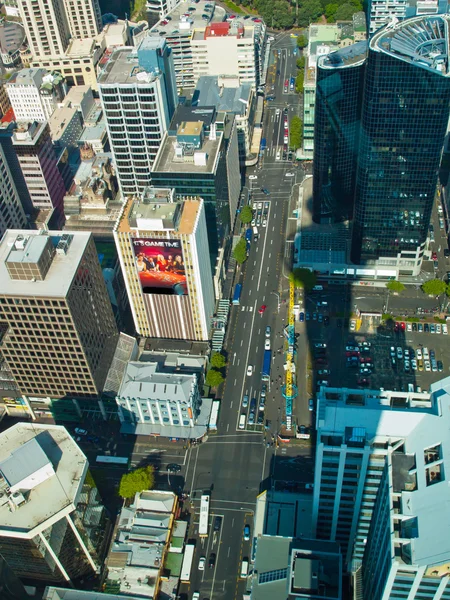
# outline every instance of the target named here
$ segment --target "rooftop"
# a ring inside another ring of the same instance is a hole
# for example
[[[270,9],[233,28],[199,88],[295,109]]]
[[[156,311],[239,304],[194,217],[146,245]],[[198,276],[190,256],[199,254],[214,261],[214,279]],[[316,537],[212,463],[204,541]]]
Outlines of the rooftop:
[[[449,77],[449,25],[450,17],[446,15],[431,15],[412,18],[401,22],[394,20],[374,34],[370,41],[370,50],[384,53],[414,65],[437,73],[442,76]]]
[[[243,116],[247,114],[252,96],[252,86],[248,83],[233,85],[237,78],[230,78],[214,76],[200,76],[196,85],[196,89],[193,95],[192,102],[195,106],[215,106],[217,110],[221,110]]]
[[[193,153],[193,160],[187,158],[185,154],[180,155],[177,150],[177,137],[166,134],[163,138],[152,168],[152,172],[159,173],[209,173],[213,174],[216,172],[220,149],[222,142],[223,132],[217,132],[213,140],[210,136],[205,138],[201,149]],[[196,155],[203,160],[195,161]]]
[[[173,36],[190,36],[193,29],[196,28],[204,27],[209,23],[221,22],[226,18],[226,11],[221,7],[216,5],[214,1],[201,1],[187,6],[187,2],[181,2],[171,11],[166,19],[157,23],[150,31],[150,35],[163,35],[169,38]]]
[[[368,41],[361,41],[350,46],[340,49],[318,59],[318,67],[325,69],[329,69],[344,68],[352,66],[358,66],[364,63],[367,57],[368,49]]]
[[[96,44],[96,38],[83,38],[85,39],[72,38],[70,42],[68,47],[66,51],[66,55],[70,58],[86,57],[93,55],[95,50]]]
[[[7,230],[0,242],[0,296],[38,297],[53,298],[64,298],[67,294],[78,269],[79,264],[91,237],[89,232],[79,232],[74,234],[69,248],[66,253],[55,253],[52,261],[44,280],[30,281],[11,279],[5,263],[12,250],[18,236],[22,236],[25,241],[22,253],[25,258],[35,260],[34,256],[29,254],[30,250],[34,253],[34,245],[30,242],[41,239],[46,241],[49,237],[55,249],[65,232],[52,231],[47,235],[34,230]]]
[[[6,86],[14,85],[31,86],[39,87],[45,74],[46,74],[46,70],[41,68],[24,68],[19,71],[12,74],[11,78],[7,81]]]
[[[55,109],[48,121],[53,142],[58,141],[64,134],[67,128],[72,122],[73,119],[80,119],[78,109],[69,105],[67,105]]]
[[[3,20],[0,24],[0,52],[3,54],[7,54],[12,55],[20,48],[26,39],[26,35],[23,26],[19,23]]]
[[[93,591],[87,591],[64,588],[59,588],[50,586],[45,589],[43,600],[124,600],[124,596],[121,594],[119,595]],[[126,599],[129,600],[142,600],[142,595],[136,596],[127,594]]]
[[[255,36],[255,27],[253,23],[244,24],[238,20],[235,20],[231,23],[215,23],[203,28],[197,28],[193,30],[192,39],[196,41],[207,40],[218,38],[229,37],[240,39],[245,39],[252,40]]]
[[[144,85],[156,80],[159,76],[152,73],[148,73],[139,65],[137,48],[131,47],[120,47],[113,51],[110,58],[98,76],[98,83],[102,85],[129,84]]]
[[[25,502],[13,510],[4,493],[0,498],[0,535],[32,537],[47,527],[47,521],[58,514],[67,514],[72,511],[87,468],[87,459],[64,427],[52,425],[43,425],[36,423],[18,423],[0,434],[0,469],[4,469],[7,479],[12,478],[18,485],[17,489],[22,490]]]
[[[14,146],[29,146],[38,143],[41,136],[45,131],[47,127],[47,122],[35,122],[33,123],[26,123],[20,124],[13,134],[13,142]]]
[[[196,375],[192,375],[170,374],[157,372],[158,363],[153,363],[129,362],[126,369],[118,394],[119,398],[129,398],[168,401],[190,402],[192,392],[196,385]]]

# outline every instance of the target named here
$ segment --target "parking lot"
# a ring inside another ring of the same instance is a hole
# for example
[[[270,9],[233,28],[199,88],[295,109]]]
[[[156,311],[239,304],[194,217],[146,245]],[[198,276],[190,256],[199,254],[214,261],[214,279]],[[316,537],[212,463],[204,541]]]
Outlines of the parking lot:
[[[326,319],[326,309],[321,308],[322,318],[313,319],[312,313],[306,323],[311,351],[311,361],[310,365],[315,389],[324,382],[330,387],[370,387],[368,388],[408,391],[408,385],[412,384],[415,390],[429,391],[431,383],[443,378],[449,374],[448,343],[447,327],[438,327],[441,333],[436,333],[436,324],[431,329],[431,323],[426,324],[428,331],[419,331],[418,326],[406,323],[383,322],[379,317],[367,317],[347,322],[342,319],[334,318]]]

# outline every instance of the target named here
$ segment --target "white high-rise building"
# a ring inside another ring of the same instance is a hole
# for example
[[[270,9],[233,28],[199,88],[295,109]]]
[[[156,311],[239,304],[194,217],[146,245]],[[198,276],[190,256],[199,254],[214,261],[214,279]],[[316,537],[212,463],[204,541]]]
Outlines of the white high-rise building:
[[[70,33],[72,38],[81,39],[94,37],[99,34],[102,29],[101,14],[98,0],[64,0],[64,4],[66,16],[68,22]]]
[[[146,36],[137,49],[132,47],[122,47],[115,50],[98,78],[100,97],[107,125],[107,129],[121,190],[124,195],[132,195],[142,192],[151,182],[150,171],[159,148],[164,134],[168,127],[176,106],[176,84],[171,51],[164,40]]]
[[[67,86],[62,76],[58,73],[48,73],[45,69],[39,68],[28,68],[14,73],[5,86],[17,122],[31,122],[35,121],[42,122],[49,119],[57,107],[58,103],[62,101],[67,92]]]
[[[180,0],[147,0],[146,5],[147,11],[158,14],[159,19],[164,19],[179,3],[180,5]]]
[[[21,19],[25,29],[29,47],[33,57],[56,57],[64,55],[69,43],[70,37],[70,32],[66,14],[62,0],[19,0],[18,5]]]

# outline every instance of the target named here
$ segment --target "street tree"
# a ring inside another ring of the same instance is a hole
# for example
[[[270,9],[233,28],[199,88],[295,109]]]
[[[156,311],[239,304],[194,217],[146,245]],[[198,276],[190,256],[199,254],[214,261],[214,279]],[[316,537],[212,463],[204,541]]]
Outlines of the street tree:
[[[393,280],[394,281],[390,281],[386,284],[386,288],[391,291],[399,293],[405,290],[405,285],[399,281]]]
[[[133,498],[137,492],[140,492],[146,490],[151,490],[154,486],[154,468],[149,464],[148,466],[139,468],[123,475],[120,482],[119,489],[119,494],[122,498],[127,499]]]
[[[240,219],[243,224],[247,224],[251,222],[253,218],[253,212],[250,206],[246,205],[241,210],[239,214]]]
[[[212,368],[207,373],[205,380],[205,382],[208,386],[213,387],[218,387],[224,380],[224,378],[220,371],[217,370]]]
[[[293,116],[290,123],[289,136],[289,144],[292,149],[296,150],[301,147],[303,134],[303,123],[299,116]]]
[[[306,268],[296,268],[290,273],[289,278],[290,282],[292,282],[296,288],[300,288],[309,291],[316,285],[317,279],[316,275],[313,272]]]
[[[297,39],[297,46],[300,48],[304,48],[308,45],[308,41],[305,35],[299,35]]]
[[[296,62],[297,69],[302,70],[303,70],[305,66],[306,60],[304,56],[301,56]]]
[[[437,296],[445,292],[448,286],[442,280],[438,279],[434,279],[425,282],[422,286],[423,292],[429,295]]]
[[[222,353],[218,352],[214,352],[211,357],[210,362],[211,366],[217,369],[222,369],[226,364],[226,360]]]
[[[243,264],[247,258],[246,240],[242,237],[236,245],[233,251],[233,256],[238,264]]]

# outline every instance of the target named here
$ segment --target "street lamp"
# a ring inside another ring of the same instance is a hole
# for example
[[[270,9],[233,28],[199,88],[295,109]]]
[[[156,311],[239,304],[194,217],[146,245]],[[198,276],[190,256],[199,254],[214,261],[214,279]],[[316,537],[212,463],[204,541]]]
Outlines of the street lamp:
[[[278,304],[278,308],[277,312],[279,313],[280,307],[280,295],[277,293],[272,291],[271,294],[274,294],[277,298]]]

